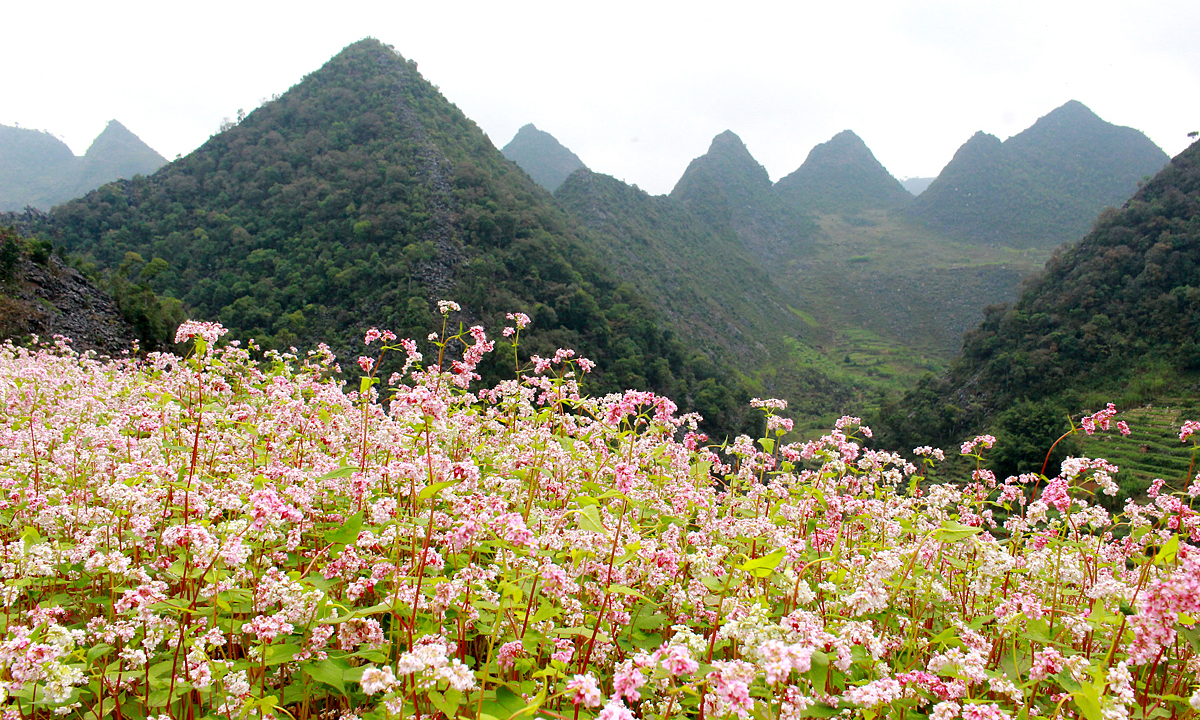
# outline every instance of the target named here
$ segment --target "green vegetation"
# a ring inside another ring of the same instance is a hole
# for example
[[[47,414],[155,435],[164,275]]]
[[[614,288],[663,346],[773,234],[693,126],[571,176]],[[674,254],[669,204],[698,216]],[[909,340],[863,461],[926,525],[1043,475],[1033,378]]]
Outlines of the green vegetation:
[[[0,125],[0,211],[21,211],[28,205],[44,210],[94,189],[118,178],[131,178],[138,174],[149,175],[166,163],[165,159],[117,121],[112,119],[82,157],[76,157],[64,143],[50,133]]]
[[[572,347],[599,364],[589,383],[593,393],[643,387],[668,394],[711,419],[710,429],[723,436],[741,428],[745,393],[733,374],[661,327],[650,303],[591,252],[585,231],[490,143],[483,133],[416,71],[416,66],[379,42],[367,39],[352,45],[292,89],[153,176],[112,184],[55,210],[41,231],[103,268],[126,268],[158,294],[178,298],[194,317],[219,320],[239,338],[279,349],[327,341],[342,358],[358,356],[362,343],[347,330],[376,324],[406,336],[423,337],[433,328],[432,302],[452,298],[468,310],[453,320],[501,327],[505,312],[526,312],[540,332],[521,351],[552,356],[558,347]],[[493,360],[479,370],[490,381],[511,373],[511,365]]]
[[[550,134],[539,130],[531,123],[522,127],[508,144],[502,148],[503,156],[516,163],[537,183],[548,191],[553,193],[576,170],[586,167],[579,157],[562,145]]]
[[[976,427],[1022,400],[1054,399],[1071,412],[1093,410],[1109,399],[1121,406],[1137,406],[1196,388],[1200,361],[1196,330],[1200,323],[1200,144],[1193,144],[1148,183],[1120,210],[1103,213],[1090,235],[1056,252],[1044,271],[1013,306],[990,307],[980,327],[967,335],[963,354],[944,377],[924,379],[915,390],[883,412],[887,425],[898,437],[951,438]]]
[[[902,207],[912,202],[913,197],[878,161],[863,141],[852,130],[844,130],[827,142],[815,146],[799,169],[776,182],[774,190],[789,203],[798,208],[826,212],[851,212],[863,209],[886,209]]]
[[[1003,142],[981,131],[964,144],[934,182],[909,207],[911,217],[942,233],[961,240],[1010,246],[1050,248],[1086,233],[1096,215],[1105,207],[1121,204],[1136,190],[1141,179],[1160,170],[1169,158],[1139,131],[1106,123],[1081,103],[1071,101],[1038,120],[1033,126]]]

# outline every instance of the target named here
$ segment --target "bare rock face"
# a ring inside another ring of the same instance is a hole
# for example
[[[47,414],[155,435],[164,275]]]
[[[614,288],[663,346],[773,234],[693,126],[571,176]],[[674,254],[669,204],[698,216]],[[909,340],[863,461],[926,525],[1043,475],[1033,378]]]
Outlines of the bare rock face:
[[[118,356],[133,350],[135,337],[132,327],[125,321],[112,298],[93,284],[76,269],[62,263],[58,257],[50,255],[42,265],[23,256],[18,262],[12,280],[0,287],[0,338],[21,342],[34,334],[45,341],[58,334],[70,339],[72,347],[79,351],[93,350],[102,355]]]

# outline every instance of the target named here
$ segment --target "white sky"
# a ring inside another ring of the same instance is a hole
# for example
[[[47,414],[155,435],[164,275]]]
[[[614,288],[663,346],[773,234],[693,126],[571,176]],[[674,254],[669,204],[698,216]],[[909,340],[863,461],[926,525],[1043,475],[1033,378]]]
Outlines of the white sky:
[[[0,15],[5,32],[0,48],[0,123],[50,130],[80,154],[113,117],[169,159],[199,147],[226,117],[286,90],[345,46],[368,35],[393,45],[501,146],[527,121],[554,135],[591,167],[656,193],[668,193],[691,159],[705,152],[713,136],[731,128],[776,180],[799,166],[814,145],[847,128],[855,130],[896,177],[935,175],[976,129],[1007,138],[1070,99],[1080,100],[1107,121],[1140,129],[1172,156],[1188,145],[1187,131],[1200,130],[1200,1],[1192,0],[1058,2],[1054,0],[892,2],[882,1],[671,2],[612,0],[600,2],[509,2],[462,0],[329,1],[65,2],[25,0],[6,4]]]

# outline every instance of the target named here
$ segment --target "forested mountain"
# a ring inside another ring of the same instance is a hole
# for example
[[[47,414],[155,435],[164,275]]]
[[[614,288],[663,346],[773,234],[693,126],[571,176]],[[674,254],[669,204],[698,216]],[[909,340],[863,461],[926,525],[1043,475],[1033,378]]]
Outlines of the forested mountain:
[[[1193,394],[1196,373],[1200,368],[1200,144],[1193,144],[1146,184],[1119,210],[1105,211],[1087,236],[1060,249],[1014,305],[990,307],[982,324],[966,337],[963,353],[945,376],[929,379],[886,413],[889,425],[902,437],[947,438],[978,428],[982,422],[1020,401],[1053,401],[1074,412],[1090,392],[1119,401],[1132,391],[1143,394],[1128,399],[1137,403],[1153,398],[1142,391]]]
[[[84,155],[78,183],[75,194],[81,195],[117,178],[131,178],[138,174],[150,175],[166,163],[166,159],[147,145],[118,121],[112,119],[101,134],[95,138]]]
[[[825,414],[844,408],[852,393],[849,383],[830,379],[824,372],[792,357],[794,344],[808,345],[820,339],[791,306],[798,301],[781,290],[730,228],[713,224],[673,197],[651,195],[608,176],[584,170],[573,173],[555,193],[556,200],[590,229],[598,252],[621,277],[635,286],[655,304],[690,343],[716,357],[727,358],[760,389],[759,393],[790,398],[794,410],[806,414]]]
[[[863,141],[850,129],[837,134],[830,140],[814,147],[800,168],[781,179],[774,186],[776,192],[790,204],[800,209],[827,212],[853,212],[865,209],[889,209],[903,206],[912,202],[912,196],[878,161]]]
[[[193,316],[222,321],[238,337],[281,348],[327,341],[344,357],[358,355],[363,330],[374,325],[422,339],[434,326],[433,300],[454,299],[465,309],[451,320],[482,321],[492,333],[505,325],[505,311],[524,311],[533,318],[535,328],[522,339],[521,352],[553,355],[557,347],[572,347],[600,364],[589,379],[593,392],[643,387],[668,393],[682,405],[702,411],[722,433],[740,427],[746,394],[732,372],[704,356],[662,325],[650,303],[588,248],[595,243],[546,193],[494,148],[483,133],[416,71],[416,65],[376,40],[364,40],[351,45],[283,95],[152,176],[111,184],[56,209],[40,231],[107,268],[127,262],[159,292],[178,297]],[[500,349],[482,370],[494,377],[511,371],[511,356]]]
[[[792,207],[773,192],[768,173],[751,155],[739,137],[730,131],[725,131],[714,138],[706,154],[693,160],[671,192],[670,197],[684,204],[713,227],[733,230],[760,263],[776,263],[802,254],[819,232],[816,223],[804,212]]]
[[[585,166],[578,156],[560,143],[550,133],[539,130],[531,123],[520,128],[516,135],[503,147],[502,152],[506,158],[516,163],[540,185],[548,191],[553,193],[571,173]]]
[[[1159,171],[1169,158],[1138,130],[1107,123],[1078,101],[1071,101],[1038,120],[1033,126],[1003,142],[994,136],[979,131],[961,147],[941,173],[910,207],[911,217],[936,230],[958,239],[1016,247],[1051,247],[1086,233],[1101,209],[1124,202],[1137,188],[1140,180]]]
[[[30,206],[43,210],[99,187],[103,183],[140,174],[150,175],[167,161],[117,121],[113,119],[93,142],[83,157],[76,157],[68,146],[50,133],[0,125],[0,211],[18,211]]]

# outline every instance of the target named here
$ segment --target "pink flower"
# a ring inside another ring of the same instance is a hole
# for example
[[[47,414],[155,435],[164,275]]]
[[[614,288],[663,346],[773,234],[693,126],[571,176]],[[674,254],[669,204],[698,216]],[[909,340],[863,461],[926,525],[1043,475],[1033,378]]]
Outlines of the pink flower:
[[[578,705],[582,704],[588,707],[599,707],[603,701],[603,696],[599,688],[595,677],[590,674],[585,675],[577,674],[567,683],[566,689],[575,694],[571,697],[573,704]]]
[[[997,439],[991,435],[980,435],[963,443],[960,448],[960,454],[965,455],[971,454],[978,445],[984,448],[992,448]]]
[[[358,359],[358,363],[361,369],[365,372],[370,372],[374,364],[374,360],[372,358],[364,356],[360,356]]]
[[[1181,441],[1186,441],[1188,437],[1194,434],[1195,432],[1200,431],[1200,421],[1186,421],[1181,427],[1179,435]]]
[[[218,323],[205,321],[187,320],[178,327],[175,338],[175,343],[181,343],[193,337],[199,337],[211,344],[228,332],[225,328]]]
[[[662,666],[670,675],[677,676],[693,673],[698,669],[699,665],[692,657],[687,647],[680,645],[670,645],[655,651],[654,655],[661,662]]]
[[[506,318],[514,321],[518,330],[523,329],[529,326],[531,322],[530,318],[524,313],[516,312],[518,313],[507,313]]]

